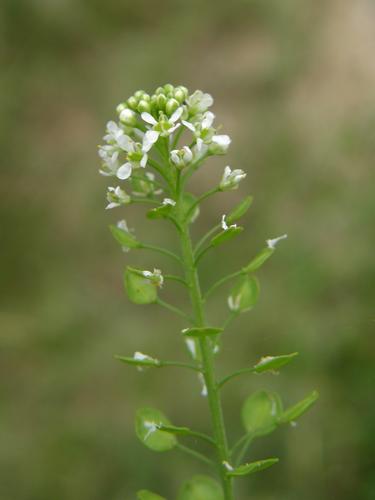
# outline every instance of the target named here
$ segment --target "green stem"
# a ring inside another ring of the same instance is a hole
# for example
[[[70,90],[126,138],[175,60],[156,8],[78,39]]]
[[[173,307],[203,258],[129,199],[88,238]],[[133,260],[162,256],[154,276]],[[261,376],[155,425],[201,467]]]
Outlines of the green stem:
[[[169,280],[179,282],[185,286],[187,287],[188,286],[186,282],[183,278],[179,276],[166,274],[164,277],[165,280]]]
[[[205,294],[204,297],[205,300],[218,288],[222,285],[226,283],[226,282],[239,276],[242,274],[244,274],[243,270],[239,270],[224,277],[219,280],[213,284]]]
[[[217,464],[223,487],[225,500],[234,500],[233,494],[232,478],[228,476],[223,465],[223,461],[228,461],[229,457],[227,441],[219,389],[216,381],[214,365],[214,355],[210,339],[203,337],[199,341],[202,358],[202,371],[204,375],[213,428],[214,439],[217,444]],[[203,303],[198,274],[194,257],[191,239],[186,222],[182,224],[182,230],[180,234],[183,260],[185,268],[186,281],[189,285],[190,295],[194,316],[194,322],[196,326],[201,327],[207,326],[204,312]]]
[[[191,322],[191,318],[183,311],[176,307],[164,301],[158,297],[156,300],[156,303],[161,306],[178,315],[186,319],[190,322]]]
[[[212,460],[211,460],[204,455],[180,443],[177,443],[176,446],[177,449],[201,461],[208,465],[212,466],[216,466],[215,465]]]
[[[188,220],[190,215],[191,214],[192,214],[196,207],[203,201],[207,198],[219,192],[219,188],[217,187],[214,188],[208,191],[198,198],[195,201],[190,207],[188,211],[185,216],[185,219]]]
[[[197,244],[195,248],[195,253],[196,255],[210,237],[214,235],[221,227],[221,224],[218,224],[215,226],[205,234]]]
[[[166,249],[150,244],[145,244],[143,242],[139,248],[145,249],[152,250],[172,258],[181,264],[182,264],[182,261],[180,257],[174,253]]]
[[[221,387],[225,384],[232,379],[237,377],[243,374],[250,373],[255,373],[255,371],[254,367],[248,367],[236,371],[226,376],[218,382],[219,387]]]

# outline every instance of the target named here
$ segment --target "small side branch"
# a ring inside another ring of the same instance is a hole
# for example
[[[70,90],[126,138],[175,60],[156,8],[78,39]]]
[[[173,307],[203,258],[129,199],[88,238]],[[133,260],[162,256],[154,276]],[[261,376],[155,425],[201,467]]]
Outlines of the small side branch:
[[[239,276],[244,273],[242,269],[238,271],[237,271],[226,276],[222,278],[212,285],[205,294],[204,297],[205,300],[218,288],[227,282]]]
[[[152,250],[154,251],[170,257],[177,261],[179,264],[183,264],[182,259],[176,254],[166,249],[150,244],[146,244],[142,243],[140,247],[140,248],[145,249]]]
[[[177,443],[176,448],[181,451],[191,456],[204,463],[213,467],[216,467],[216,464],[210,459],[204,455],[199,452],[179,443]]]
[[[156,303],[161,306],[178,315],[189,321],[190,324],[192,322],[190,316],[183,311],[176,307],[164,301],[158,297],[156,300]]]
[[[220,388],[229,381],[243,374],[251,373],[255,373],[255,371],[254,367],[247,367],[234,372],[228,375],[221,379],[218,383],[218,387],[220,387]]]

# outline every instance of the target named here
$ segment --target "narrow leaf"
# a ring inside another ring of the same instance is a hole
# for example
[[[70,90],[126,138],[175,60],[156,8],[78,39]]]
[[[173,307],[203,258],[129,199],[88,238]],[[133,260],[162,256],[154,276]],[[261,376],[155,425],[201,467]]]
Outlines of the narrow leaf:
[[[258,363],[254,367],[254,373],[262,373],[268,371],[274,371],[287,364],[295,358],[299,354],[296,352],[290,354],[277,356],[268,356],[262,357]]]
[[[230,227],[226,230],[222,231],[211,239],[211,243],[210,244],[215,247],[225,242],[226,241],[231,239],[242,232],[243,231],[243,227],[239,226],[237,227]]]
[[[269,434],[276,428],[282,411],[282,407],[280,399],[277,394],[264,391],[258,391],[249,397],[248,397],[243,406],[241,414],[244,426],[247,432],[255,437]]]
[[[166,500],[165,498],[148,490],[142,490],[137,492],[137,499],[140,500]]]
[[[227,224],[231,224],[243,216],[247,211],[250,207],[253,201],[253,197],[252,196],[248,196],[237,205],[230,213],[227,217]]]
[[[265,247],[255,258],[251,260],[249,264],[242,269],[246,273],[252,273],[254,272],[261,267],[268,258],[274,253],[275,249],[273,248]]]
[[[142,271],[132,268],[128,266],[124,273],[124,285],[129,298],[133,303],[138,304],[150,304],[155,302],[157,298],[157,286],[148,279],[142,275]]]
[[[241,476],[251,474],[268,468],[277,463],[280,460],[277,458],[271,458],[269,459],[261,460],[254,462],[244,464],[232,470],[228,471],[228,476]]]
[[[161,452],[173,449],[177,443],[176,437],[173,434],[162,431],[158,429],[158,425],[170,425],[169,420],[158,410],[150,408],[141,408],[136,412],[135,427],[137,437],[149,448],[155,451]]]
[[[182,332],[184,336],[189,337],[193,337],[198,338],[200,337],[216,335],[222,332],[223,330],[222,328],[208,327],[195,327],[191,328],[188,328],[183,330]]]
[[[130,233],[114,225],[110,225],[109,227],[111,232],[113,236],[118,242],[122,247],[131,248],[139,248],[141,245],[134,236]]]
[[[223,492],[220,485],[216,481],[209,477],[201,475],[197,475],[199,476],[195,476],[190,480],[185,482],[182,487],[176,500],[224,500]]]
[[[293,422],[308,410],[317,400],[319,396],[318,392],[315,389],[311,394],[295,405],[289,408],[282,413],[279,419],[279,423],[284,423]]]

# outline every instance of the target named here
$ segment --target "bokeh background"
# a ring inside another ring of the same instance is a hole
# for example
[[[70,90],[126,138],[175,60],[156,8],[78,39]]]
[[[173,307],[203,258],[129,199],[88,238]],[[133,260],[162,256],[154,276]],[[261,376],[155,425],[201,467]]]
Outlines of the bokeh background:
[[[375,147],[375,4],[370,0],[263,0],[199,1],[1,0],[0,145],[1,149],[0,276],[0,499],[6,500],[132,500],[138,488],[150,488],[172,500],[182,481],[205,469],[176,452],[156,456],[135,439],[132,419],[138,406],[154,406],[166,412],[174,423],[209,431],[207,409],[194,375],[173,369],[142,373],[114,361],[113,354],[131,355],[136,349],[167,359],[186,359],[179,333],[184,323],[156,307],[141,308],[130,304],[123,293],[121,275],[126,263],[172,271],[169,261],[152,254],[122,253],[106,227],[124,215],[141,240],[177,247],[173,229],[163,222],[147,222],[140,206],[105,213],[106,180],[98,175],[97,149],[107,120],[114,118],[116,105],[141,87],[149,92],[166,81],[208,91],[215,97],[214,112],[233,142],[227,158],[217,158],[198,174],[191,191],[198,193],[216,184],[226,163],[249,172],[239,191],[217,197],[205,206],[193,232],[198,237],[247,193],[254,194],[255,203],[244,220],[246,234],[205,260],[201,277],[205,284],[247,262],[268,238],[287,232],[290,238],[281,244],[272,260],[258,273],[262,289],[258,307],[238,320],[226,335],[218,370],[223,373],[255,361],[262,355],[299,351],[302,355],[278,376],[243,377],[224,389],[225,414],[231,441],[242,435],[239,411],[243,399],[258,387],[278,391],[289,405],[316,387],[322,395],[318,404],[294,429],[283,429],[255,443],[247,459],[279,456],[282,462],[271,470],[238,481],[238,499],[279,500],[375,499],[374,452],[375,438],[373,308],[374,256],[373,212],[375,207],[373,170]],[[226,290],[221,290],[210,303],[210,317],[225,317]],[[163,297],[183,307],[186,298],[176,284],[164,288]]]

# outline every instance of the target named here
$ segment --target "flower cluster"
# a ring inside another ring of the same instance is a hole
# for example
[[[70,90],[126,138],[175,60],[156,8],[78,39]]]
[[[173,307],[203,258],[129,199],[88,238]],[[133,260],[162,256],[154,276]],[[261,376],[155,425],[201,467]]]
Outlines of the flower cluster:
[[[99,156],[102,163],[99,172],[104,176],[111,176],[128,183],[129,187],[125,189],[121,186],[109,187],[107,194],[108,203],[106,208],[110,209],[131,203],[134,198],[141,197],[153,198],[163,192],[150,169],[158,172],[158,160],[167,150],[169,157],[169,168],[176,171],[196,167],[208,156],[224,154],[231,143],[230,136],[217,134],[217,129],[214,125],[215,116],[209,109],[213,103],[211,95],[198,90],[190,94],[186,87],[167,84],[162,87],[158,87],[152,95],[141,89],[124,102],[117,106],[118,121],[108,121],[106,128],[106,133],[103,138],[104,144],[99,147]],[[240,181],[245,175],[241,169],[232,171],[227,167],[220,185],[220,190],[235,189]],[[186,132],[188,144],[177,149],[178,140]]]

